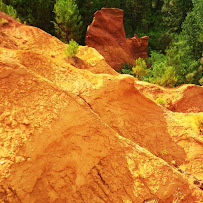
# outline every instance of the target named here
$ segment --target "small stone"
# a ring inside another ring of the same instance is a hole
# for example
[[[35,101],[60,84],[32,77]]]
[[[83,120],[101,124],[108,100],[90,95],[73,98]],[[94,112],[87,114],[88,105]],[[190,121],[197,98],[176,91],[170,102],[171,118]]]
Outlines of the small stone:
[[[29,120],[25,118],[22,123],[25,125],[29,125],[30,123],[30,121]]]
[[[6,161],[1,161],[0,163],[3,165],[5,162]]]
[[[200,182],[198,180],[194,180],[194,182],[192,182],[196,185],[200,185]]]
[[[177,170],[182,173],[183,173],[183,172],[179,167]]]
[[[20,156],[16,156],[15,158],[15,162],[18,163],[23,162],[25,160],[24,157]]]
[[[175,160],[172,160],[171,163],[174,167],[178,167],[178,166]]]

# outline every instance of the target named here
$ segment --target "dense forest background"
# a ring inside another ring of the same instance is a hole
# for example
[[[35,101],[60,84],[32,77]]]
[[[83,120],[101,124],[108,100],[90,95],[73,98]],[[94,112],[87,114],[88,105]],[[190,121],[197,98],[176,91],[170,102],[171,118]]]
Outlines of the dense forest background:
[[[92,21],[95,12],[103,7],[110,8],[119,8],[124,10],[124,25],[127,37],[133,37],[135,33],[140,37],[145,35],[149,36],[149,47],[148,52],[150,57],[145,62],[139,61],[138,63],[140,67],[136,69],[144,72],[139,79],[165,86],[175,86],[186,83],[191,83],[203,85],[203,58],[201,59],[203,52],[203,0],[0,0],[0,10],[5,12],[20,21],[40,28],[53,35],[55,35],[63,41],[67,43],[72,39],[84,46],[84,43],[87,27]],[[127,63],[124,67],[131,75],[137,71]]]

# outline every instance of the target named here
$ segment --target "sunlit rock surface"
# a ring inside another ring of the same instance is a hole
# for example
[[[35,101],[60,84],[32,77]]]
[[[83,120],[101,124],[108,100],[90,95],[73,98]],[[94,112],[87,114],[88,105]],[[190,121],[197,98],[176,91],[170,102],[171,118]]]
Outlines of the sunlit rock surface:
[[[66,46],[56,38],[37,28],[21,24],[1,12],[0,18],[4,18],[9,22],[0,26],[0,184],[0,202],[16,203],[21,202],[47,202],[55,203],[78,202],[96,203],[105,202],[130,202],[134,203],[151,202],[167,203],[176,202],[201,202],[203,195],[202,191],[203,169],[203,147],[202,122],[203,113],[198,99],[191,104],[191,108],[197,107],[201,109],[197,112],[184,113],[180,108],[175,113],[155,102],[153,92],[149,93],[151,88],[147,86],[148,92],[144,92],[145,83],[140,82],[138,89],[138,84],[132,76],[120,75],[111,68],[94,48],[82,47],[75,58],[68,60],[64,53]],[[187,92],[180,89],[173,90],[177,92],[177,101],[187,97]],[[202,87],[191,86],[196,88],[199,92],[196,97],[202,98]],[[171,92],[158,86],[168,97],[172,96]],[[182,85],[183,89],[188,87]]]

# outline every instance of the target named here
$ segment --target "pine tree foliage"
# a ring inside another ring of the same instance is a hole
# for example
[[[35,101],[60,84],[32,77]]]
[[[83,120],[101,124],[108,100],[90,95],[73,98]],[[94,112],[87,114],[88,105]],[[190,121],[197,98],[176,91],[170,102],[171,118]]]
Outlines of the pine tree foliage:
[[[54,24],[56,32],[58,36],[61,40],[65,42],[69,42],[72,39],[76,40],[74,41],[79,41],[81,36],[81,28],[82,24],[81,17],[79,14],[79,12],[76,2],[75,4],[75,0],[56,0],[56,2],[54,6],[55,20]]]
[[[164,3],[162,7],[161,11],[163,15],[163,24],[169,27],[170,27],[170,31],[175,32],[180,32],[181,30],[181,25],[183,21],[184,21],[188,11],[191,11],[192,5],[192,0],[164,0]]]
[[[203,51],[203,41],[201,41],[201,36],[203,36],[203,2],[200,0],[193,0],[193,7],[192,11],[188,13],[182,25],[182,32],[178,35],[177,35],[175,39],[167,51],[167,64],[175,67],[179,78],[177,84],[188,83],[192,83],[199,84],[198,80],[202,77],[203,73],[201,72],[203,71],[199,69],[200,65],[200,61]]]

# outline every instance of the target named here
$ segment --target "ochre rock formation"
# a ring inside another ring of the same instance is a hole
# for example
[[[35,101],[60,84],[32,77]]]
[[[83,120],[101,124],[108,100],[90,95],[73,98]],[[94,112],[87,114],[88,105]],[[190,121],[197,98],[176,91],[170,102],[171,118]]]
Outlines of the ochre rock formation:
[[[129,202],[138,203],[149,202],[166,203],[177,202],[194,203],[201,202],[203,195],[202,189],[203,171],[203,145],[202,126],[198,119],[202,116],[202,112],[196,113],[175,113],[161,106],[148,98],[137,89],[138,85],[132,76],[120,75],[110,68],[94,48],[80,47],[79,52],[73,61],[67,59],[64,54],[65,45],[56,38],[35,27],[20,24],[1,12],[0,18],[5,18],[9,23],[0,26],[0,173],[0,202],[17,203],[24,202],[49,203],[85,202],[89,203],[112,202],[118,203]],[[104,72],[98,71],[98,67]]]
[[[136,81],[136,88],[147,97],[156,102],[158,100],[157,99],[161,98],[165,100],[166,104],[165,103],[165,107],[174,112],[178,112],[187,113],[193,112],[194,113],[203,112],[203,87],[189,84],[191,85],[184,85],[174,88],[163,88],[163,87],[145,82]]]
[[[143,37],[139,39],[137,35],[130,39],[126,39],[126,36],[123,24],[123,10],[114,8],[103,8],[94,14],[94,18],[92,24],[88,26],[85,43],[90,47],[94,48],[104,57],[106,61],[112,68],[117,69],[121,67],[121,64],[128,63],[135,64],[135,60],[140,57],[143,58],[147,58],[148,38],[147,36]]]

